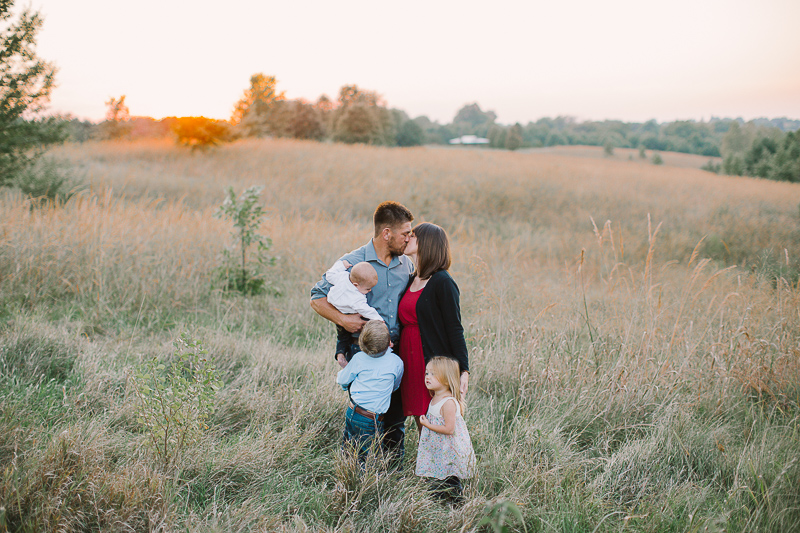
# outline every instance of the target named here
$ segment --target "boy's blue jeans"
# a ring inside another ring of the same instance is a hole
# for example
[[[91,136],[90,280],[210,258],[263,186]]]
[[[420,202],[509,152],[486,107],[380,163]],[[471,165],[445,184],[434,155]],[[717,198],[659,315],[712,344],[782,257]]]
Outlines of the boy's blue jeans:
[[[371,419],[354,411],[352,407],[348,406],[345,419],[344,442],[345,446],[352,446],[358,451],[360,460],[365,459],[371,447],[379,448],[384,430],[383,422],[376,419]]]
[[[389,409],[384,415],[384,419],[382,423],[381,429],[378,435],[382,435],[382,445],[384,450],[391,459],[392,468],[399,468],[402,464],[404,456],[404,445],[405,423],[406,417],[403,412],[401,392],[399,388],[392,394]],[[348,362],[359,350],[359,345],[351,343],[344,352],[345,356]],[[366,419],[369,423],[373,422],[369,419],[355,413],[358,416]],[[399,340],[392,339],[395,345],[399,345]],[[345,441],[347,441],[347,426],[345,429]],[[341,346],[337,343],[337,352],[338,354]],[[341,347],[346,347],[345,342]]]

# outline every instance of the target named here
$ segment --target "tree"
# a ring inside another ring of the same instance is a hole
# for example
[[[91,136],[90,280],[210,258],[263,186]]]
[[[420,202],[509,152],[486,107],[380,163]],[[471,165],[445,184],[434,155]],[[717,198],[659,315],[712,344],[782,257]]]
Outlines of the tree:
[[[315,107],[322,113],[328,113],[334,110],[335,104],[331,101],[327,95],[323,94],[318,98]]]
[[[547,135],[545,139],[544,145],[547,146],[565,145],[568,144],[566,138],[560,133],[552,129]]]
[[[505,148],[506,131],[505,127],[495,124],[488,130],[487,136],[490,142],[490,147],[495,148]]]
[[[319,113],[319,115],[323,129],[323,136],[329,135],[333,128],[333,112],[336,106],[336,105],[327,95],[323,94],[317,100],[314,106]]]
[[[486,136],[491,126],[494,124],[497,117],[493,111],[488,111],[484,112],[477,103],[471,103],[464,106],[459,110],[454,118],[452,126],[455,130],[456,136],[467,134],[474,134],[480,136]]]
[[[237,198],[232,186],[228,186],[225,199],[213,216],[217,218],[228,219],[234,223],[232,234],[234,246],[223,251],[224,264],[218,269],[218,279],[226,290],[235,290],[245,294],[258,294],[264,291],[266,279],[262,268],[275,263],[275,258],[266,255],[272,244],[272,240],[257,233],[263,219],[266,214],[259,200],[262,187],[249,187]]]
[[[379,137],[380,129],[380,124],[369,106],[362,104],[350,105],[345,109],[336,123],[334,133],[334,140],[338,142],[373,144],[375,140]]]
[[[65,130],[69,141],[82,143],[89,140],[92,136],[96,126],[91,121],[83,121],[68,115],[63,119],[66,121]]]
[[[191,147],[193,151],[197,149],[206,149],[220,144],[229,141],[231,137],[229,124],[224,121],[206,118],[207,117],[181,117],[172,123],[172,130],[176,137],[176,142],[180,145]]]
[[[472,103],[464,106],[458,111],[453,121],[455,123],[465,123],[475,127],[483,126],[488,123],[493,123],[497,117],[493,111],[482,111],[480,107],[477,103]]]
[[[724,157],[735,153],[744,153],[752,143],[755,136],[754,127],[741,128],[738,122],[732,122],[728,130],[724,135],[722,141],[722,153]]]
[[[789,132],[784,139],[783,143],[776,155],[774,166],[770,174],[769,178],[783,181],[800,182],[800,132]]]
[[[122,95],[119,99],[111,98],[105,103],[107,107],[106,118],[109,121],[119,123],[130,119],[130,114],[128,106],[125,103],[126,96]]]
[[[403,118],[395,112],[388,110],[379,94],[373,91],[362,90],[355,85],[345,85],[340,90],[338,100],[338,106],[331,114],[331,120],[333,127],[333,141],[349,143],[360,143],[390,146],[396,144],[397,130],[397,122]]]
[[[346,85],[341,87],[338,99],[340,108],[345,108],[351,105],[357,104],[361,104],[369,106],[384,106],[385,103],[377,92],[360,89],[355,85]]]
[[[321,139],[324,135],[324,129],[320,111],[312,105],[302,101],[297,101],[293,103],[293,108],[290,120],[288,126],[288,132],[292,137],[300,139],[311,139],[316,140]]]
[[[244,134],[250,136],[261,136],[271,133],[270,123],[270,112],[276,102],[284,101],[285,97],[284,92],[276,92],[277,79],[273,76],[267,76],[262,73],[257,73],[250,77],[250,88],[245,91],[243,96],[235,105],[231,120],[232,125],[239,125]]]
[[[111,139],[118,139],[127,136],[130,131],[130,114],[128,106],[125,103],[126,96],[122,95],[118,100],[112,97],[104,103],[107,106],[106,119],[101,126],[102,135],[106,138]]]
[[[522,146],[523,138],[523,130],[522,126],[518,122],[508,129],[505,140],[505,148],[512,151],[517,149]]]
[[[37,32],[41,29],[43,20],[39,13],[24,9],[16,22],[10,22],[14,0],[0,0],[0,22],[8,25],[0,34],[0,185],[11,185],[20,173],[31,167],[44,151],[47,145],[64,140],[65,134],[63,123],[55,118],[33,118],[43,111],[55,84],[55,66],[37,57],[35,49]]]
[[[402,147],[419,146],[425,144],[425,133],[421,126],[412,120],[407,120],[400,126],[397,138],[397,145]]]

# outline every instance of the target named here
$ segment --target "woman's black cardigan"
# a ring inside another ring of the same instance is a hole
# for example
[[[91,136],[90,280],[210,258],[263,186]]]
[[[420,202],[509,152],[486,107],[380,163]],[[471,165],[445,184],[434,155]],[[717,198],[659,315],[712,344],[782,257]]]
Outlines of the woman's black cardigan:
[[[445,269],[433,274],[423,289],[416,305],[417,316],[422,344],[423,352],[426,363],[436,356],[448,356],[458,361],[461,373],[469,370],[468,355],[461,320],[459,297],[460,293],[458,287],[453,279]],[[413,277],[404,292],[408,290],[413,281]]]

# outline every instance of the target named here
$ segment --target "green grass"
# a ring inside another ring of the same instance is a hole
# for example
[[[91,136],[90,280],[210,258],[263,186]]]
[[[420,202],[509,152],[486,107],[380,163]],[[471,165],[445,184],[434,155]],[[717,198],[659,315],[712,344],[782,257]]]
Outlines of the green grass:
[[[62,151],[86,172],[97,192],[79,194],[63,206],[31,209],[19,196],[0,197],[0,531],[173,530],[202,531],[490,531],[480,520],[513,503],[523,520],[506,516],[510,531],[791,531],[800,520],[800,348],[800,294],[795,275],[800,188],[666,167],[626,166],[624,161],[584,161],[545,155],[384,149],[255,140],[191,158],[167,146],[111,143]],[[368,213],[387,192],[388,176],[408,180],[400,198],[420,217],[444,224],[451,236],[472,371],[466,418],[478,459],[478,476],[466,484],[466,505],[455,510],[433,501],[413,471],[416,429],[407,424],[407,459],[398,473],[373,463],[363,471],[340,451],[345,395],[334,386],[333,327],[309,310],[308,289],[339,253],[363,244],[369,234]],[[224,379],[208,429],[173,471],[160,470],[136,418],[130,378],[144,359],[171,357],[173,340],[185,331],[203,342]],[[269,276],[274,290],[254,298],[214,291],[210,282],[230,228],[211,216],[228,180],[265,182],[269,217],[264,228],[279,259]],[[708,220],[719,237],[698,242]],[[177,176],[173,181],[157,180],[159,173]]]

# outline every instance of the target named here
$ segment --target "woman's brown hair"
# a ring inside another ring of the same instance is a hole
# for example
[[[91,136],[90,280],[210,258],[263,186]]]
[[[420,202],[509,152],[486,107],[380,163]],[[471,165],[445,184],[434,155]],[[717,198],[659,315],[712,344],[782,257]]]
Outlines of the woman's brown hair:
[[[444,229],[435,224],[429,223],[422,223],[414,228],[414,235],[416,236],[418,249],[417,254],[418,265],[416,275],[421,279],[426,279],[436,272],[443,270],[448,270],[451,264],[451,257],[450,253],[449,240]]]

